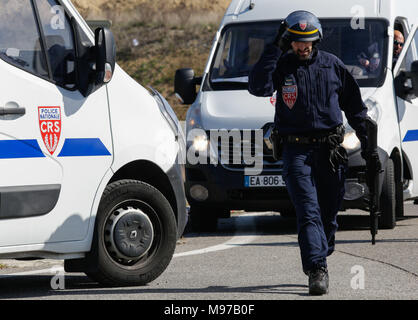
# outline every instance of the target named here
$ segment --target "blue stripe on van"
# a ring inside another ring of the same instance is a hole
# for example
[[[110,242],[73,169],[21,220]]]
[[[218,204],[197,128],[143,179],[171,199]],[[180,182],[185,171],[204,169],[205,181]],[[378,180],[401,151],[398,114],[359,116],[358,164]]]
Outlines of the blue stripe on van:
[[[0,159],[8,159],[29,158],[41,158],[45,157],[37,141],[38,140],[0,140]]]
[[[96,138],[86,138],[84,139],[66,139],[64,143],[63,147],[58,157],[66,157],[97,156],[108,156],[112,155],[104,145],[100,139]]]
[[[418,141],[418,130],[408,130],[403,140],[403,142]]]

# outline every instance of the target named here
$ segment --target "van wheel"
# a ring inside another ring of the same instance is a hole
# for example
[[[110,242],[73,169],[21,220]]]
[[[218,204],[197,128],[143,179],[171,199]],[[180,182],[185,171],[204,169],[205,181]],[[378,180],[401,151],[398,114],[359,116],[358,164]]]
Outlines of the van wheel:
[[[144,285],[154,280],[163,273],[169,264],[174,253],[177,239],[177,226],[173,211],[167,199],[155,188],[145,183],[133,180],[122,180],[110,184],[105,190],[99,208],[95,226],[95,230],[91,252],[86,256],[87,268],[87,275],[102,284],[113,286],[139,286]]]
[[[389,158],[387,162],[386,168],[384,174],[384,178],[382,187],[382,191],[380,200],[381,210],[381,216],[379,219],[379,229],[391,229],[395,228],[396,224],[396,189],[395,176],[394,165],[393,160]]]
[[[396,191],[396,218],[403,218],[404,216],[404,207],[403,188],[403,182],[401,178],[399,176],[399,179],[396,179],[396,187],[395,185]]]
[[[218,219],[218,215],[216,209],[193,205],[190,209],[190,220],[191,228],[193,232],[215,232],[217,229]]]

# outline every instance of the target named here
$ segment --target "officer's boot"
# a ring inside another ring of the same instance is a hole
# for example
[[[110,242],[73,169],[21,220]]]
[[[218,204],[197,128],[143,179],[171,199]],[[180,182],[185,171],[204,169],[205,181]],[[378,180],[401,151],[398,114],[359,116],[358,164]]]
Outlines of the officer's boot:
[[[309,277],[309,294],[312,295],[320,295],[327,294],[328,292],[329,282],[329,278],[327,269],[324,267],[322,267],[317,269],[313,270],[308,273]]]

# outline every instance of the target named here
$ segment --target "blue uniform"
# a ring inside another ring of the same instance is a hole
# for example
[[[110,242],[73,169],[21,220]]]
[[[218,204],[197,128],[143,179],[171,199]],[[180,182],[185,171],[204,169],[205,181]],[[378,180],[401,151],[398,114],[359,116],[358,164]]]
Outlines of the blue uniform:
[[[254,95],[264,97],[271,96],[277,91],[275,126],[281,136],[294,135],[308,136],[330,131],[343,124],[342,109],[350,125],[356,132],[364,147],[368,141],[364,120],[367,116],[367,109],[362,101],[359,86],[340,60],[332,54],[315,49],[310,60],[301,61],[294,53],[286,53],[280,58],[281,50],[273,44],[267,46],[259,61],[255,65],[249,76],[249,92]],[[299,245],[301,250],[302,263],[305,273],[319,267],[327,267],[326,258],[334,251],[335,235],[338,226],[336,219],[345,192],[344,185],[347,166],[342,164],[332,171],[329,159],[329,146],[322,144],[301,144],[285,143],[283,150],[283,160],[284,164],[283,175],[290,197],[296,209]]]
[[[343,123],[341,110],[344,111],[350,125],[364,143],[366,138],[366,132],[364,120],[367,115],[367,109],[362,100],[358,84],[340,60],[332,54],[319,50],[315,50],[312,58],[306,61],[300,61],[294,53],[287,53],[279,60],[281,52],[277,46],[268,44],[262,56],[251,72],[249,78],[249,92],[256,96],[266,97],[271,96],[277,89],[277,97],[275,122],[280,134],[301,134],[332,129]]]

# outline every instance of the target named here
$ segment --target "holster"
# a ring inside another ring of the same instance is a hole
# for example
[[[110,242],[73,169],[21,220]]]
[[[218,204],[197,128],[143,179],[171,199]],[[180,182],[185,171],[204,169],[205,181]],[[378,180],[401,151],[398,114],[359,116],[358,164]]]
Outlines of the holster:
[[[273,152],[273,157],[275,161],[279,161],[280,160],[282,156],[283,146],[283,140],[281,136],[279,134],[277,129],[273,129],[270,138],[272,144]]]
[[[340,126],[336,128],[335,132],[332,132],[327,138],[327,143],[329,150],[329,161],[334,172],[338,172],[337,171],[340,165],[347,165],[348,161],[348,157],[347,152],[343,146],[341,145],[344,140],[345,130],[343,126]]]

